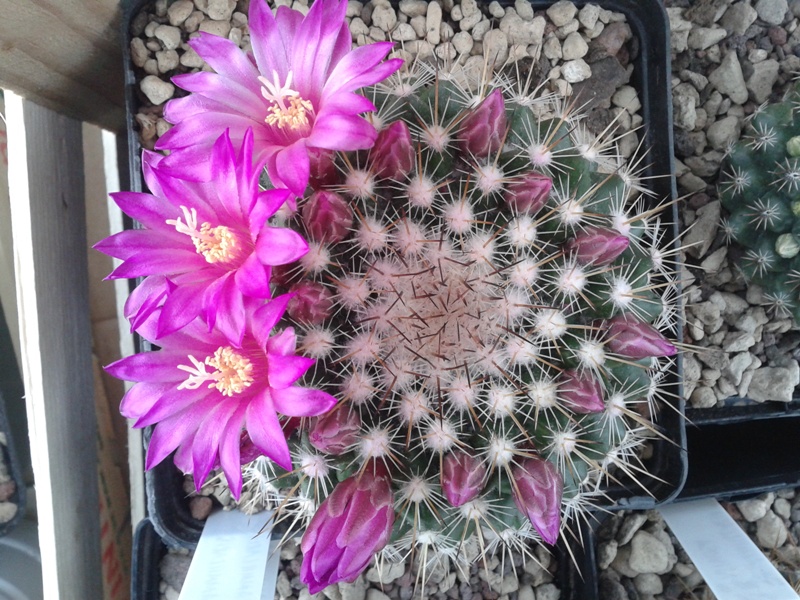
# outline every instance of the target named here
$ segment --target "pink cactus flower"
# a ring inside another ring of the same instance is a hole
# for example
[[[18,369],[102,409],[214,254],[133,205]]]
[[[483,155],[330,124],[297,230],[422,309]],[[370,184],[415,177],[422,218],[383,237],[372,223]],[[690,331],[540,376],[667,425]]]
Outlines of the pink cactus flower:
[[[328,191],[316,191],[310,196],[301,209],[302,221],[311,240],[333,244],[344,240],[350,232],[353,224],[353,213],[348,203],[338,194]]]
[[[316,449],[329,454],[338,456],[344,453],[358,441],[361,428],[361,420],[357,411],[351,410],[346,406],[342,406],[316,419],[309,430],[309,441]]]
[[[607,321],[608,328],[606,333],[607,339],[606,344],[610,351],[621,356],[636,360],[652,357],[663,357],[672,356],[677,353],[677,348],[652,326],[632,315],[627,314],[617,316]]]
[[[302,196],[309,180],[309,149],[352,151],[372,147],[377,134],[373,126],[359,114],[376,110],[371,101],[355,93],[358,89],[381,81],[401,67],[401,59],[383,60],[394,45],[389,41],[351,49],[351,35],[345,19],[347,0],[317,0],[304,18],[300,12],[281,6],[274,16],[265,0],[251,0],[249,12],[249,24],[253,54],[248,56],[230,40],[204,33],[188,43],[215,72],[200,72],[175,76],[172,82],[192,94],[169,102],[165,109],[165,119],[176,126],[159,139],[156,149],[173,151],[165,163],[171,168],[192,163],[196,179],[206,179],[209,175],[204,157],[214,140],[226,129],[230,129],[232,139],[239,141],[250,126],[255,130],[255,161],[266,165],[274,185],[288,188],[298,196]]]
[[[314,594],[339,581],[352,582],[365,570],[375,554],[383,548],[389,540],[395,517],[390,479],[383,465],[374,461],[367,464],[361,472],[339,483],[318,509],[307,528],[301,542],[303,557],[300,579],[307,584],[310,593]]]
[[[534,215],[546,204],[552,189],[553,183],[551,177],[531,171],[524,174],[517,179],[509,182],[506,188],[505,199],[510,208],[521,214]]]
[[[558,394],[564,404],[574,412],[584,414],[602,412],[605,408],[603,396],[603,391],[600,381],[589,372],[580,372],[573,370],[567,370],[562,373],[559,379]]]
[[[531,522],[534,528],[545,542],[551,545],[556,543],[560,531],[561,505],[563,489],[563,481],[557,469],[551,462],[539,457],[530,457],[524,459],[520,464],[513,467],[512,474],[515,484],[513,488],[513,499],[518,508]]]
[[[287,312],[296,322],[308,325],[317,325],[329,318],[332,312],[334,303],[332,295],[328,288],[321,283],[309,281],[303,281],[292,286],[289,291],[293,296],[289,303]]]
[[[615,230],[597,227],[587,227],[576,235],[567,245],[567,250],[573,253],[578,263],[582,265],[605,265],[611,263],[629,247],[629,239]]]
[[[476,498],[483,489],[487,470],[483,462],[476,457],[460,451],[455,451],[444,456],[442,465],[441,478],[441,486],[446,497],[453,507],[458,507]]]
[[[127,305],[125,315],[135,327],[163,302],[156,334],[160,337],[176,331],[199,316],[203,317],[210,328],[217,326],[237,347],[241,345],[245,326],[245,302],[247,298],[266,299],[271,296],[270,285],[271,267],[295,261],[307,252],[309,246],[297,232],[269,225],[268,219],[286,202],[288,190],[259,191],[258,171],[252,164],[252,131],[247,131],[238,154],[226,132],[215,142],[209,160],[215,177],[204,184],[166,176],[161,169],[162,156],[146,152],[144,160],[145,181],[154,194],[122,192],[111,195],[124,212],[141,223],[143,228],[120,232],[96,244],[94,248],[123,261],[110,275],[108,279],[147,277],[141,291]]]
[[[506,134],[507,124],[503,95],[500,89],[495,89],[488,95],[478,107],[468,113],[461,122],[458,138],[460,147],[465,152],[469,153],[476,158],[484,158],[501,149]]]
[[[176,450],[175,464],[185,472],[193,474],[197,490],[201,487],[213,466],[219,461],[234,497],[238,499],[242,485],[241,460],[242,431],[246,432],[258,451],[286,470],[293,469],[290,453],[278,414],[297,417],[317,416],[330,410],[337,400],[325,392],[294,385],[315,361],[295,354],[296,336],[291,327],[271,336],[273,328],[284,312],[290,296],[284,295],[263,304],[252,303],[247,307],[243,343],[235,348],[223,333],[216,328],[211,330],[198,318],[179,331],[158,339],[159,351],[141,353],[124,358],[105,368],[110,374],[122,380],[137,382],[124,396],[120,409],[121,415],[135,420],[134,427],[155,425],[148,448],[145,467],[150,469]],[[156,338],[160,308],[153,311],[136,331],[152,343]]]
[[[372,170],[377,176],[383,178],[398,179],[408,174],[414,168],[415,154],[414,147],[408,127],[404,121],[394,121],[378,133],[375,144],[370,152],[370,162]]]

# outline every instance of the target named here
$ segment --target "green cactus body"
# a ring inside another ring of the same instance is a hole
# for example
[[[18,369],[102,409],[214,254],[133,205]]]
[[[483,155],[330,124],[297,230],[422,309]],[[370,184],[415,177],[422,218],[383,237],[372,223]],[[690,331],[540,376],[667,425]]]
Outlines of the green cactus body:
[[[795,84],[783,101],[763,107],[756,112],[749,121],[741,139],[729,149],[720,177],[719,192],[721,202],[730,214],[723,224],[728,241],[744,247],[740,269],[747,279],[763,287],[767,298],[772,300],[773,308],[784,316],[790,314],[800,323],[800,304],[798,300],[800,277],[793,260],[800,249],[800,162],[797,157],[800,150],[800,115],[797,110],[800,97],[800,84]],[[787,277],[778,276],[788,273]]]
[[[558,99],[520,92],[508,82],[496,80],[476,90],[426,70],[395,78],[374,92],[379,128],[399,119],[407,123],[413,139],[413,166],[401,176],[386,180],[373,173],[374,154],[337,156],[337,180],[324,188],[343,196],[353,214],[352,225],[344,238],[332,244],[312,240],[310,253],[287,271],[274,276],[288,292],[309,281],[323,287],[332,300],[331,310],[313,319],[294,318],[302,352],[319,360],[308,382],[340,397],[339,411],[357,411],[362,427],[356,440],[337,456],[313,448],[307,433],[294,437],[295,473],[268,475],[264,461],[246,470],[244,502],[267,493],[278,500],[290,496],[284,506],[302,524],[335,483],[356,472],[371,459],[384,461],[393,477],[397,518],[387,556],[393,559],[415,551],[421,560],[450,559],[460,563],[471,561],[468,541],[476,536],[483,551],[511,547],[524,549],[541,537],[514,505],[512,466],[524,457],[536,456],[554,463],[564,483],[561,528],[603,496],[603,485],[610,479],[644,472],[637,451],[652,433],[648,418],[669,358],[628,359],[609,350],[605,319],[630,314],[670,334],[677,294],[668,252],[659,246],[659,221],[645,205],[635,176],[624,169],[607,139],[590,139],[577,115]],[[464,150],[463,122],[495,88],[503,90],[507,127],[500,149],[478,159]],[[457,508],[443,494],[440,473],[443,456],[458,450],[479,458],[487,472],[479,496]],[[607,265],[581,264],[569,250],[571,241],[592,227],[608,229],[629,239],[627,249]],[[565,404],[561,378],[565,369],[588,375],[599,381],[605,409],[585,414]],[[514,209],[509,203],[509,189],[531,171],[552,178],[552,189],[544,205],[533,211]],[[301,199],[297,212],[286,221],[308,236]]]

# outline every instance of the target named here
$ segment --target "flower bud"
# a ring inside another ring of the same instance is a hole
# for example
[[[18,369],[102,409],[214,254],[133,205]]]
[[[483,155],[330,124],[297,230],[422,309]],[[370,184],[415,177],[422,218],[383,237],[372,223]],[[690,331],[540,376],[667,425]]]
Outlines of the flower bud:
[[[441,479],[441,486],[446,497],[453,507],[458,507],[476,498],[483,489],[486,472],[486,468],[483,462],[477,458],[461,451],[455,451],[444,456],[442,464]]]
[[[785,233],[778,236],[775,243],[775,250],[777,254],[783,258],[794,258],[800,251],[800,244],[792,233]]]
[[[402,121],[395,121],[379,132],[375,143],[370,152],[370,162],[373,173],[377,176],[383,178],[398,179],[406,175],[413,169],[415,154],[410,133],[406,123]]]
[[[310,325],[320,324],[330,317],[333,307],[333,300],[331,292],[321,283],[309,281],[303,281],[292,286],[288,291],[294,295],[288,303],[287,312],[291,318],[298,322]]]
[[[332,186],[340,183],[339,173],[335,164],[335,152],[317,148],[308,148],[309,164],[309,183],[314,190],[318,190],[326,186]]]
[[[671,343],[657,330],[652,326],[631,315],[621,315],[607,320],[607,348],[612,352],[624,357],[636,360],[652,357],[674,356],[677,352],[677,348]]]
[[[338,194],[327,191],[316,191],[311,195],[303,206],[301,213],[306,230],[312,240],[320,242],[337,243],[343,240],[348,234],[353,223],[352,211],[348,203]]]
[[[513,499],[518,508],[531,522],[533,526],[545,542],[552,545],[557,541],[560,529],[561,505],[563,489],[563,481],[557,469],[550,461],[537,457],[529,457],[513,467],[512,474],[515,484],[513,488]]]
[[[567,370],[562,373],[559,379],[558,394],[565,404],[574,412],[584,414],[602,412],[605,408],[601,382],[590,373],[585,371]]]
[[[309,432],[309,440],[312,446],[321,451],[333,455],[341,455],[358,441],[361,426],[361,422],[358,412],[346,406],[342,406],[335,409],[330,412],[315,419]]]
[[[611,263],[627,249],[629,244],[629,239],[615,230],[597,227],[588,227],[577,234],[575,238],[571,239],[566,246],[567,250],[573,252],[578,263],[582,265],[605,265]]]
[[[338,484],[330,495],[323,501],[307,528],[301,542],[303,557],[300,578],[307,585],[311,594],[319,592],[328,586],[341,581],[352,582],[364,571],[372,559],[388,542],[394,522],[393,497],[389,477],[382,463],[372,461],[364,466],[363,470]]]
[[[547,202],[553,185],[551,177],[531,171],[524,174],[519,178],[511,182],[506,186],[505,199],[510,208],[518,213],[533,215],[539,211]]]
[[[507,124],[503,95],[499,89],[494,89],[477,108],[469,112],[461,122],[458,139],[461,150],[468,153],[477,158],[484,158],[501,149],[506,132]]]
[[[800,136],[795,136],[786,141],[786,150],[790,157],[800,157]]]

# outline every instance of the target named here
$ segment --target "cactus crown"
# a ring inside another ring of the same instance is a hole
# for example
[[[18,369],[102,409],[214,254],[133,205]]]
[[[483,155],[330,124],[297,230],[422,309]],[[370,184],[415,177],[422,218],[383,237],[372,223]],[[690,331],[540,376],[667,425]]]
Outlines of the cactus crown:
[[[308,382],[341,398],[332,415],[316,420],[292,439],[295,472],[286,474],[264,459],[247,466],[242,503],[249,509],[272,501],[300,528],[337,483],[380,460],[391,476],[397,518],[385,556],[394,559],[416,551],[424,567],[436,559],[467,563],[478,554],[512,548],[530,553],[530,541],[549,542],[603,496],[603,484],[627,474],[635,478],[644,471],[638,452],[653,432],[649,419],[674,347],[657,333],[674,328],[676,285],[667,251],[661,247],[660,220],[639,191],[642,184],[615,153],[610,133],[595,138],[585,129],[580,112],[563,100],[497,75],[476,84],[417,64],[373,89],[379,140],[370,152],[341,154],[317,169],[314,190],[285,221],[309,239],[311,251],[297,263],[272,275],[281,291],[296,292],[287,312],[300,337],[299,351],[318,359]],[[553,514],[533,517],[520,469],[530,459],[546,461],[562,487]],[[636,349],[646,336],[657,344],[648,350]]]
[[[734,242],[743,249],[740,267],[745,278],[763,287],[772,309],[781,317],[790,316],[800,323],[800,206],[800,84],[796,82],[781,102],[761,106],[750,118],[739,141],[729,148],[719,181],[719,194],[722,205],[728,210],[729,216],[723,221],[722,229],[728,243]]]

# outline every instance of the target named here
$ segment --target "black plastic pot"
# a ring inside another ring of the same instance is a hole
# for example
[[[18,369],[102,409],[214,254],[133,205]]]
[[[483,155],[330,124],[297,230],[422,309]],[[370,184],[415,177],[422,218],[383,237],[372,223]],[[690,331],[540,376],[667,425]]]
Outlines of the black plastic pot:
[[[625,14],[639,47],[630,84],[637,88],[642,107],[644,144],[648,151],[644,175],[650,183],[658,202],[675,198],[672,129],[672,106],[669,96],[671,73],[670,69],[669,26],[661,0],[601,0],[595,3],[607,9]],[[662,437],[653,440],[653,457],[645,463],[652,476],[640,477],[640,481],[653,495],[646,495],[637,484],[614,484],[607,489],[608,509],[648,509],[674,498],[683,486],[686,473],[686,443],[683,416],[682,384],[682,364],[679,357],[675,370],[669,374],[664,383],[675,397],[670,406],[662,407],[656,425]],[[146,474],[148,508],[153,527],[169,543],[191,548],[195,546],[204,524],[191,516],[182,485],[183,477],[168,459]],[[129,124],[128,132],[130,176],[130,190],[143,191],[141,171],[141,149],[134,126],[134,116],[138,111],[136,80],[131,64],[128,30],[132,19],[144,4],[145,0],[131,0],[126,4],[123,32],[123,49],[125,61],[126,104]],[[535,10],[542,10],[553,4],[552,0],[531,0]],[[675,226],[664,232],[665,244],[676,240],[677,230]],[[666,215],[665,222],[678,223],[677,210],[673,205],[671,214]],[[683,323],[679,323],[675,335],[680,336]],[[580,7],[587,2],[579,0],[574,3]],[[585,578],[588,570],[582,569]]]
[[[159,565],[161,560],[167,552],[167,547],[161,539],[152,523],[149,519],[144,519],[137,527],[134,535],[133,544],[131,575],[131,600],[158,600],[160,596],[159,588],[160,580],[160,572]]]

